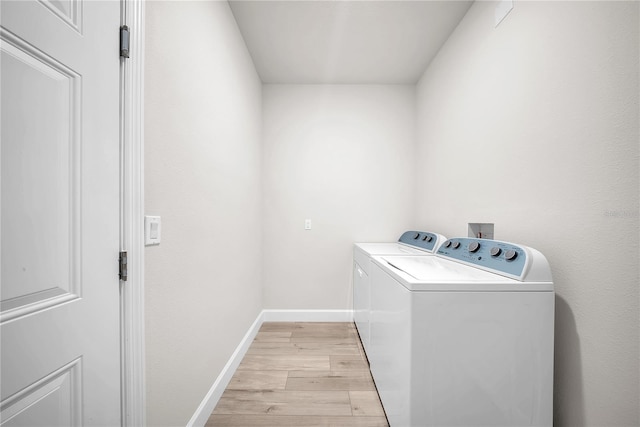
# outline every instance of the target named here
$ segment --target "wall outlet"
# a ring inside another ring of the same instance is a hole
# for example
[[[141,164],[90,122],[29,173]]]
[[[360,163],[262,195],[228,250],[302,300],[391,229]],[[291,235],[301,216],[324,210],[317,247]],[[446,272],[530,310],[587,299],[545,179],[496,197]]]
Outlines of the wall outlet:
[[[305,224],[304,226],[305,230],[311,230],[311,219],[307,219],[305,220]]]

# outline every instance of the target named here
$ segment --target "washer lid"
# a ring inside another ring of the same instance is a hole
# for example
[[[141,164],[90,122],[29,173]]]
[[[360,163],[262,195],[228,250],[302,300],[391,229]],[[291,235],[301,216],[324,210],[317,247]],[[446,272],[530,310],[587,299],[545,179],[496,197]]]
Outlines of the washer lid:
[[[438,257],[399,256],[393,257],[381,257],[373,257],[374,262],[385,269],[408,289],[414,291],[553,291],[553,284],[549,282],[523,282],[459,263]]]

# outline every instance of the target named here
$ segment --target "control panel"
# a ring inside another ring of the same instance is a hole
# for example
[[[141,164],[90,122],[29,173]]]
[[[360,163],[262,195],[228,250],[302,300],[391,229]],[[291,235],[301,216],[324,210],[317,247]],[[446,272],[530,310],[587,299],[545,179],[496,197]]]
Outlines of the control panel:
[[[523,247],[510,243],[486,239],[464,238],[453,238],[444,242],[437,251],[437,255],[476,266],[486,270],[490,270],[504,275],[522,280],[528,263],[528,257],[527,250]]]
[[[398,241],[405,244],[416,247],[420,249],[425,250],[432,252],[437,248],[438,240],[438,235],[434,233],[429,232],[417,231],[406,231],[401,236]]]

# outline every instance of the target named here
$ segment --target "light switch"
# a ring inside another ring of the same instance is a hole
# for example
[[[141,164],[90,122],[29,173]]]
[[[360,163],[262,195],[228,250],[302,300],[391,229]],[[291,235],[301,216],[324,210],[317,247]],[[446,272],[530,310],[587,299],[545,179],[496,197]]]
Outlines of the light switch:
[[[161,216],[145,216],[145,245],[156,245],[160,244],[161,238]]]
[[[305,227],[304,225],[305,230],[311,230],[311,219],[306,219],[305,222]]]
[[[159,224],[155,222],[152,222],[150,225],[150,239],[154,240],[158,239],[159,235],[158,228],[159,230]]]

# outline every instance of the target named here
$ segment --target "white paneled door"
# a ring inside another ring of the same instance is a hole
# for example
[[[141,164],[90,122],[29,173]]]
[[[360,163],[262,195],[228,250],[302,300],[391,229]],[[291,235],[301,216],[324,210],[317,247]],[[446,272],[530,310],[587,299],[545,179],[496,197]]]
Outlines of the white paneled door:
[[[120,2],[87,0],[1,0],[0,4],[1,34],[1,229],[1,331],[1,426],[120,426],[120,347],[118,258],[119,244],[119,44]]]

